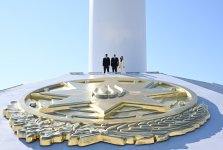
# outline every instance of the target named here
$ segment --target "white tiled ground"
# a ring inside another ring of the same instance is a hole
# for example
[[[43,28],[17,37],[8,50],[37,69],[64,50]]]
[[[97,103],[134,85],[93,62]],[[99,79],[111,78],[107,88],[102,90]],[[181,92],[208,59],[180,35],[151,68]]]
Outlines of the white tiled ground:
[[[117,146],[105,143],[100,143],[85,147],[68,147],[66,142],[59,144],[55,144],[51,146],[45,147],[40,146],[38,141],[28,144],[23,140],[19,140],[15,134],[12,131],[8,124],[8,120],[4,118],[2,114],[2,110],[12,101],[17,100],[28,93],[35,89],[52,84],[63,81],[67,81],[77,79],[93,78],[94,76],[84,75],[64,75],[60,77],[36,83],[28,84],[5,91],[0,93],[0,150],[22,150],[35,149],[39,150],[43,149],[46,150],[50,149],[55,150],[80,149],[93,150],[114,150],[112,149],[120,150],[118,149],[127,150],[131,149],[142,150],[167,150],[172,149],[209,150],[213,149],[218,150],[223,150],[223,94],[218,93],[213,91],[182,80],[174,77],[162,74],[140,74],[138,75],[127,75],[130,76],[153,79],[165,81],[174,83],[188,88],[194,91],[198,96],[201,103],[208,105],[211,114],[211,118],[205,125],[198,129],[188,134],[176,137],[173,137],[166,141],[149,145],[136,146],[132,145],[121,146]],[[113,76],[115,75],[94,75],[96,77]],[[121,74],[116,76],[122,76]]]

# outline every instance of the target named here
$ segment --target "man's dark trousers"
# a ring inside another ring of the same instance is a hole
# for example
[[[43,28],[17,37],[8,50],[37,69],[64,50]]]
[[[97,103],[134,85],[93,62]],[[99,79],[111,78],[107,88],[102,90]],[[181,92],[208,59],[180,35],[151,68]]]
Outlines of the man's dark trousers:
[[[108,73],[109,71],[109,66],[104,66],[104,74],[106,71],[106,69]]]
[[[115,72],[117,72],[117,67],[115,65],[113,68],[112,66],[112,71]]]

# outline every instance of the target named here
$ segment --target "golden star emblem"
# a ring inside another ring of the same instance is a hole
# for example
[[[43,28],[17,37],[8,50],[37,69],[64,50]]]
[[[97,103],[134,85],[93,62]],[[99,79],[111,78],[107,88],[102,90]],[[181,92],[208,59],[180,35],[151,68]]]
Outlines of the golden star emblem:
[[[79,110],[79,112],[73,113],[66,113],[66,117],[74,117],[100,119],[105,119],[114,118],[113,115],[119,110],[124,107],[134,107],[142,109],[147,110],[156,111],[162,113],[166,112],[171,111],[170,106],[161,103],[149,97],[152,95],[168,94],[177,92],[172,89],[160,89],[152,88],[158,83],[154,81],[142,80],[143,79],[137,80],[138,79],[130,80],[122,80],[118,78],[110,78],[108,79],[93,80],[89,80],[74,82],[68,82],[69,88],[62,90],[54,90],[39,93],[46,96],[51,96],[54,98],[50,104],[41,107],[39,111],[43,113],[59,113],[66,110]],[[142,112],[133,114],[131,111],[128,115],[122,118],[135,117],[140,117],[147,113],[146,110],[145,113]],[[86,106],[90,106],[90,108],[81,110],[83,109],[80,109]],[[115,118],[121,118],[120,116]]]

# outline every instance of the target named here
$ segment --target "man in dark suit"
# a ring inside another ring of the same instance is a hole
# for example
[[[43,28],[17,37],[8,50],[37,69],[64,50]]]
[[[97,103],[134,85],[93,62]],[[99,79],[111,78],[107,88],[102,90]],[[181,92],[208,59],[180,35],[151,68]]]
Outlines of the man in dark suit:
[[[119,60],[114,53],[114,56],[111,60],[112,71],[115,72],[117,72],[117,68],[119,64]]]
[[[103,59],[104,74],[106,72],[106,69],[108,73],[109,72],[110,60],[110,59],[106,53],[104,58]]]

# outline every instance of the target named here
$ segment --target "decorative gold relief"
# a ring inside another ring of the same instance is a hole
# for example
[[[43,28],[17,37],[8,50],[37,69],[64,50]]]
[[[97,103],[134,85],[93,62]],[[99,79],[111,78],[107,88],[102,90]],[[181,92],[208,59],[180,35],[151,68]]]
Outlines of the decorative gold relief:
[[[101,78],[97,79],[78,80],[60,83],[56,85],[41,88],[34,91],[18,102],[13,101],[3,112],[5,117],[9,119],[9,123],[13,130],[17,134],[18,138],[25,138],[28,143],[40,139],[40,145],[50,145],[54,143],[59,143],[67,140],[69,146],[77,145],[84,146],[100,142],[105,142],[118,145],[133,144],[139,145],[142,144],[149,144],[166,140],[171,136],[181,135],[194,130],[204,124],[210,116],[207,106],[197,103],[197,96],[190,90],[173,84],[152,80],[148,80],[136,78]]]

